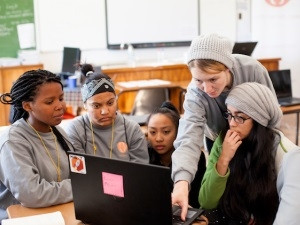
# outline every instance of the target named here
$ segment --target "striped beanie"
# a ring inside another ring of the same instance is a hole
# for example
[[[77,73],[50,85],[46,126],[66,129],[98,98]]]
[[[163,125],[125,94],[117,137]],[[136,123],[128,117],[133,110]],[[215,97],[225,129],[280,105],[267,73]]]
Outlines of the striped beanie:
[[[282,116],[282,111],[280,107],[276,97],[268,87],[264,85],[254,82],[248,82],[235,86],[230,92],[225,101],[226,105],[232,106],[251,117],[254,120],[260,124],[265,127],[274,128],[278,126]]]

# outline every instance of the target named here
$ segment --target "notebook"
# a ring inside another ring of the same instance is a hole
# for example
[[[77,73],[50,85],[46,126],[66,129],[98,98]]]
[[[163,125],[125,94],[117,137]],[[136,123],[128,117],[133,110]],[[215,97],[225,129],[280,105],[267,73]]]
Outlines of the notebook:
[[[185,222],[180,220],[181,209],[177,206],[172,207],[171,200],[171,193],[172,187],[170,177],[170,169],[166,167],[130,162],[71,152],[69,152],[70,171],[76,219],[77,219],[89,224],[119,224],[142,225],[164,225],[191,224],[203,211],[199,209],[190,208]]]
[[[296,98],[292,96],[291,74],[289,69],[285,69],[287,70],[283,70],[269,71],[269,75],[272,81],[276,94],[278,101],[281,106],[289,106],[296,105],[300,104],[300,98]]]
[[[257,42],[235,42],[233,49],[233,54],[241,54],[251,56],[257,44]]]

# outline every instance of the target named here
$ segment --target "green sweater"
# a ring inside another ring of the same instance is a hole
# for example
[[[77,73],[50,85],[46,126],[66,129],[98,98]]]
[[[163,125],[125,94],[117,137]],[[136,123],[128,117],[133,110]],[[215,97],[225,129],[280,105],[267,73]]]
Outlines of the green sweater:
[[[213,145],[211,152],[209,156],[207,167],[202,181],[201,188],[199,194],[199,201],[201,208],[208,209],[212,209],[216,208],[218,204],[220,199],[224,193],[229,175],[231,174],[229,168],[225,176],[220,176],[216,169],[216,164],[218,160],[222,150],[222,140],[220,136],[218,136]],[[284,157],[285,153],[290,151],[290,150],[298,148],[295,144],[288,139],[281,131],[275,130],[277,134],[274,141],[275,145],[274,148],[275,160],[275,164],[276,174],[278,175],[279,170],[281,169],[283,157]]]
[[[199,202],[202,208],[208,209],[212,209],[217,207],[219,201],[223,194],[225,190],[227,181],[230,173],[229,169],[224,177],[220,175],[219,175],[216,169],[216,164],[221,153],[222,149],[222,141],[220,135],[215,141],[210,154],[209,157],[207,166],[206,171],[203,178],[199,195]]]

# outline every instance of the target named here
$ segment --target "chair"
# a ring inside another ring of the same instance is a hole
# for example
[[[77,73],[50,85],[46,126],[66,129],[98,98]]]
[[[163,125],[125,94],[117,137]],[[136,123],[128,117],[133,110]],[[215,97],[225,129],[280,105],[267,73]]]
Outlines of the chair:
[[[169,100],[169,92],[168,88],[155,88],[151,89],[143,89],[139,90],[135,98],[135,99],[132,110],[130,114],[131,115],[142,115],[149,114],[156,108],[160,107],[163,102]]]

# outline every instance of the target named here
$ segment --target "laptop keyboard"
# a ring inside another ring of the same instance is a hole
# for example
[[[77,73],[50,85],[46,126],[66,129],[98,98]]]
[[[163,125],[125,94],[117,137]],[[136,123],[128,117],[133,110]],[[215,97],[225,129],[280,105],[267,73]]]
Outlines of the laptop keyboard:
[[[185,225],[192,224],[193,221],[200,215],[202,211],[201,209],[189,208],[188,211],[186,219],[186,221],[182,221],[180,216],[181,214],[181,208],[179,206],[173,205],[172,208],[173,214],[172,221],[172,225]]]

